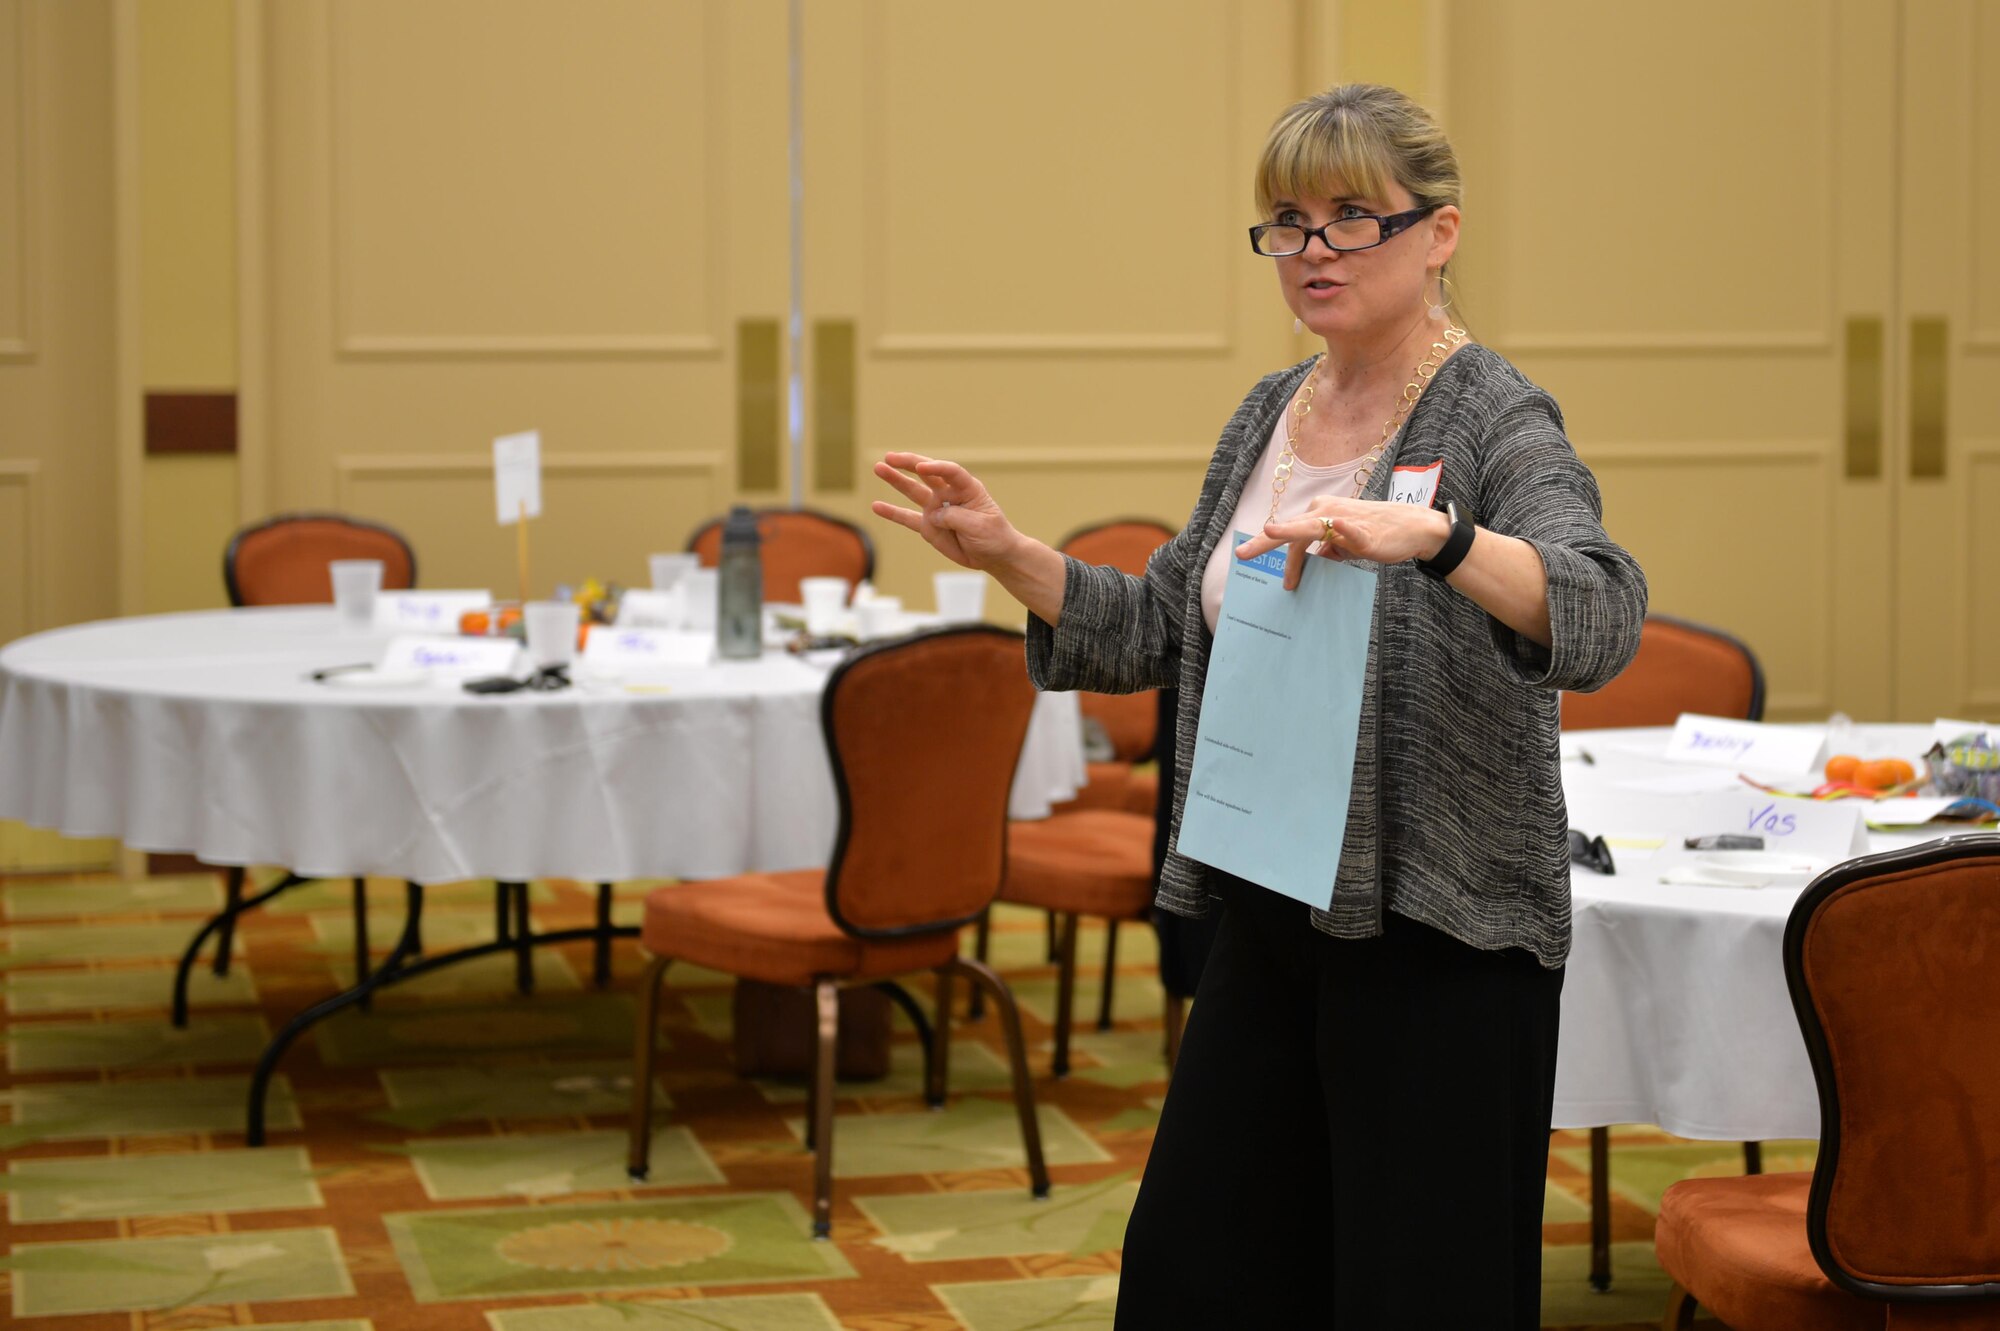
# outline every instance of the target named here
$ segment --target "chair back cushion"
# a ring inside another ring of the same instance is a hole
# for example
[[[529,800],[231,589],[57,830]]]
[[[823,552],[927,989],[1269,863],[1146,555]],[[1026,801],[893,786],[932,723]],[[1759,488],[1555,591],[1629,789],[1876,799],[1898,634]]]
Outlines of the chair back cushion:
[[[975,918],[992,900],[1001,882],[1009,795],[1034,700],[1022,635],[982,625],[925,634],[860,650],[832,674],[822,702],[823,725],[840,800],[840,829],[827,879],[828,907],[841,928],[862,937],[882,937],[954,927]]]
[[[758,511],[764,598],[767,602],[802,604],[801,579],[814,576],[840,576],[853,584],[872,579],[874,567],[873,545],[860,527],[841,519],[809,509],[767,509]],[[719,564],[723,523],[717,518],[697,529],[688,542],[688,549],[697,554],[704,568]]]
[[[1755,655],[1744,643],[1721,631],[1664,616],[1649,615],[1644,622],[1640,648],[1628,667],[1600,690],[1590,693],[1564,692],[1561,697],[1561,727],[1566,730],[1671,725],[1683,711],[1737,719],[1761,720],[1764,703],[1764,679]]]
[[[1123,519],[1083,529],[1063,540],[1061,552],[1088,564],[1110,566],[1135,576],[1142,575],[1152,553],[1175,534],[1172,528],[1151,519]],[[1134,694],[1118,695],[1079,692],[1079,709],[1103,728],[1113,747],[1115,758],[1125,762],[1141,761],[1153,755],[1157,732],[1153,690]]]
[[[1858,1294],[1894,1298],[1912,1286],[1992,1284],[2000,1296],[2000,835],[1962,837],[1850,861],[1823,875],[1799,898],[1784,939],[1787,979],[1813,1064],[1822,1104],[1822,1141],[1808,1209],[1808,1239],[1828,1278]]]
[[[224,551],[224,579],[232,606],[253,606],[329,603],[333,600],[329,564],[337,559],[379,559],[384,563],[383,590],[407,590],[415,587],[416,567],[413,550],[402,536],[386,527],[333,514],[299,513],[280,515],[237,532]]]

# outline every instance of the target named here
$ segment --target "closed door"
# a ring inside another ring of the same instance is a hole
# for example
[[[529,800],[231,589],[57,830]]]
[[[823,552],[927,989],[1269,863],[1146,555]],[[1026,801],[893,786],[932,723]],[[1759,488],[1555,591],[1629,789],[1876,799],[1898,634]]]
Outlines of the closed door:
[[[1465,167],[1464,303],[1469,325],[1559,398],[1575,443],[1603,486],[1607,526],[1645,566],[1655,609],[1718,626],[1747,639],[1763,661],[1773,718],[1915,715],[1933,702],[1895,687],[1898,440],[1896,436],[1897,180],[1897,7],[1888,0],[1840,0],[1809,6],[1695,0],[1673,7],[1593,4],[1588,0],[1455,0],[1447,9],[1445,116]]]

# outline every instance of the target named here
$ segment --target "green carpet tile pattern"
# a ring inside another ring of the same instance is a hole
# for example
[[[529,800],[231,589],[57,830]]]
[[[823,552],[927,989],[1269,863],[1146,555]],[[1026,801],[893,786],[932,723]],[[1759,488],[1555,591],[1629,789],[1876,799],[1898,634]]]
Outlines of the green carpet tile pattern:
[[[511,956],[447,967],[330,1019],[289,1051],[268,1096],[269,1145],[249,1149],[243,1127],[249,1074],[266,1040],[291,1014],[353,980],[351,884],[299,886],[240,924],[226,977],[197,968],[187,1030],[167,1020],[173,960],[223,894],[219,877],[192,876],[21,878],[0,883],[0,1077],[1,1321],[25,1331],[181,1331],[253,1325],[267,1331],[966,1331],[1109,1328],[1116,1299],[1122,1238],[1166,1089],[1153,935],[1123,927],[1111,1030],[1095,1031],[1103,930],[1085,927],[1071,1077],[1048,1078],[1055,985],[1041,915],[1004,908],[996,914],[992,957],[1021,997],[1054,1195],[1032,1201],[995,1018],[955,1026],[950,1103],[935,1113],[921,1103],[922,1052],[899,1015],[887,1076],[840,1086],[835,1141],[835,1241],[810,1239],[811,1169],[799,1081],[738,1075],[731,1060],[731,981],[699,967],[670,967],[658,1040],[650,1176],[634,1184],[624,1166],[639,950],[621,939],[609,987],[594,986],[588,944],[538,951],[532,995],[517,994]],[[1551,1155],[1545,1223],[1545,1325],[1627,1331],[1658,1325],[1667,1289],[1649,1241],[1660,1194],[1675,1179],[1740,1171],[1741,1149],[1632,1127],[1613,1132],[1614,1289],[1588,1291],[1587,1137],[1558,1133]],[[431,952],[492,939],[492,887],[468,882],[430,892],[423,938]],[[530,891],[537,927],[578,927],[593,919],[591,886],[545,881]],[[401,931],[402,885],[370,882],[369,942],[378,962]],[[1810,1168],[1811,1143],[1769,1143],[1768,1168]],[[648,884],[619,884],[615,917],[636,922]]]

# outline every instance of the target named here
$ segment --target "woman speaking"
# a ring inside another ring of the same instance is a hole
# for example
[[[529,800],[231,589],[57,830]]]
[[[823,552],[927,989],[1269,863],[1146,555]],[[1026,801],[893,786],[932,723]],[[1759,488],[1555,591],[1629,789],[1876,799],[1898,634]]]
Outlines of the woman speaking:
[[[1303,756],[1352,775],[1342,841],[1328,909],[1319,910],[1175,853],[1165,861],[1157,904],[1187,916],[1223,911],[1126,1237],[1116,1325],[1132,1329],[1331,1326],[1348,1331],[1538,1327],[1541,1229],[1562,971],[1571,933],[1567,833],[1558,764],[1558,691],[1598,688],[1635,654],[1647,597],[1642,570],[1603,530],[1598,487],[1567,441],[1556,402],[1452,321],[1448,265],[1460,236],[1460,176],[1452,148],[1427,112],[1393,88],[1347,84],[1288,108],[1272,129],[1258,163],[1252,248],[1271,259],[1282,300],[1325,351],[1257,383],[1225,426],[1188,522],[1137,577],[1071,560],[1015,529],[981,481],[953,462],[892,452],[874,470],[914,507],[878,501],[872,507],[962,565],[987,571],[1029,610],[1028,667],[1039,688],[1119,692],[1178,686],[1174,831],[1180,827],[1217,617],[1232,560],[1287,547],[1285,587],[1296,586],[1310,557],[1364,561],[1377,571],[1356,751]],[[1304,671],[1283,692],[1315,689]]]

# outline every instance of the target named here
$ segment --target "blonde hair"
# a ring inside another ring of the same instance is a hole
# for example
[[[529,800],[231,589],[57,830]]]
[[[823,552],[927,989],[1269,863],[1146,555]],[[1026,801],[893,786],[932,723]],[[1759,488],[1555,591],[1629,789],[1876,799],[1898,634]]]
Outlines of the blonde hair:
[[[1456,156],[1446,136],[1426,109],[1399,90],[1378,84],[1348,83],[1289,106],[1271,128],[1258,162],[1255,183],[1256,203],[1261,216],[1269,220],[1279,199],[1297,202],[1322,194],[1336,180],[1353,194],[1382,198],[1391,180],[1409,190],[1420,208],[1460,204],[1461,180]]]

